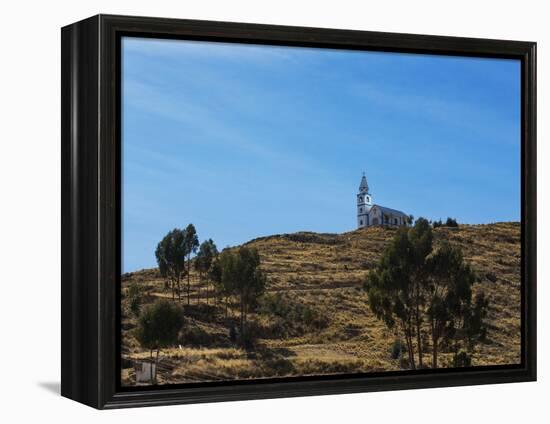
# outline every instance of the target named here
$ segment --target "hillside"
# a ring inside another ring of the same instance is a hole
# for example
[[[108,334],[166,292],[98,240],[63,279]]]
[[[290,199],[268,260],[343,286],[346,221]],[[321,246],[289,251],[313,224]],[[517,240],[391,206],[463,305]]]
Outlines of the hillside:
[[[369,270],[374,268],[395,230],[390,228],[373,227],[341,234],[296,233],[259,238],[245,244],[258,248],[267,277],[267,303],[250,316],[258,338],[253,347],[246,350],[231,342],[228,329],[237,322],[237,307],[225,311],[221,304],[215,305],[211,297],[207,306],[205,288],[200,286],[195,271],[191,273],[191,305],[187,306],[184,298],[181,303],[186,317],[186,330],[182,333],[180,346],[161,351],[159,384],[301,375],[399,370],[401,364],[389,354],[395,337],[371,312],[362,285]],[[486,225],[461,225],[457,228],[442,227],[434,230],[435,242],[445,239],[462,248],[465,258],[474,268],[478,277],[474,290],[483,290],[490,299],[488,340],[475,348],[472,365],[520,363],[520,223],[497,223]],[[122,384],[135,385],[131,360],[149,357],[149,352],[140,348],[132,334],[137,320],[129,311],[126,293],[130,284],[135,283],[145,289],[145,303],[149,303],[160,297],[172,298],[156,269],[126,274],[122,278],[123,301],[123,363]],[[449,366],[450,354],[441,352],[440,366]],[[282,314],[275,313],[280,306],[284,306]]]

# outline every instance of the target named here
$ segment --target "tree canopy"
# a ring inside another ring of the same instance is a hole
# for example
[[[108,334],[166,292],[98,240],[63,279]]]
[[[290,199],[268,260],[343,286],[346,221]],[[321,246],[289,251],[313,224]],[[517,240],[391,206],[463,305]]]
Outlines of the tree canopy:
[[[204,241],[200,245],[195,261],[195,268],[200,272],[206,274],[209,270],[215,257],[219,254],[216,246],[212,238]]]
[[[172,289],[172,298],[177,288],[178,298],[180,298],[180,283],[182,275],[185,273],[185,257],[187,253],[186,233],[180,229],[176,228],[166,234],[158,244],[155,253],[156,258],[160,273],[169,283]]]
[[[136,338],[142,347],[149,349],[152,357],[153,350],[157,350],[157,363],[158,361],[158,354],[160,349],[167,347],[176,343],[179,331],[183,323],[183,317],[181,309],[172,302],[165,300],[159,300],[144,309],[139,318],[135,334]],[[151,365],[151,380],[153,383],[152,367]]]
[[[398,330],[406,340],[410,368],[423,367],[424,334],[428,335],[431,343],[432,359],[432,368],[438,368],[438,353],[442,345],[452,343],[455,348],[455,358],[459,353],[460,347],[471,350],[474,344],[483,339],[486,333],[485,319],[487,312],[488,300],[482,293],[478,294],[472,305],[472,288],[475,281],[475,274],[470,265],[465,262],[461,250],[444,241],[435,246],[432,227],[426,219],[419,218],[413,227],[398,229],[390,244],[385,251],[376,269],[368,274],[365,284],[369,299],[369,306],[373,313],[386,324],[388,328]]]
[[[197,233],[194,226],[191,222],[184,230],[184,246],[187,259],[187,304],[190,305],[190,265],[191,255],[197,251],[199,244]]]
[[[200,245],[199,250],[195,259],[195,268],[199,273],[199,279],[201,280],[206,276],[206,302],[208,305],[209,287],[209,280],[210,282],[209,274],[213,261],[217,257],[218,253],[217,247],[212,239],[204,240]]]
[[[241,336],[245,334],[246,328],[247,315],[251,307],[253,307],[258,298],[265,291],[266,277],[260,268],[260,257],[257,249],[246,247],[242,247],[237,250],[233,250],[227,249],[222,252],[219,258],[219,264],[220,280],[221,285],[225,293],[235,294],[239,299],[240,309],[240,324]]]

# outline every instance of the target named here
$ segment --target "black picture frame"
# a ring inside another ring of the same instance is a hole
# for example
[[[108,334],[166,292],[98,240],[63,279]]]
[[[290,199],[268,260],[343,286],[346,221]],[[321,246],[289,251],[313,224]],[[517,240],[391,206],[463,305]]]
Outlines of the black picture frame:
[[[527,42],[297,27],[221,22],[105,15],[98,15],[65,27],[61,31],[62,56],[61,129],[62,161],[62,364],[61,395],[99,409],[142,406],[331,394],[436,387],[532,381],[536,379],[536,42]],[[520,365],[475,367],[467,369],[443,369],[305,378],[296,378],[169,386],[154,386],[130,390],[120,387],[120,326],[121,180],[120,39],[126,35],[144,37],[215,41],[327,48],[519,59],[521,63],[521,194],[522,361]]]

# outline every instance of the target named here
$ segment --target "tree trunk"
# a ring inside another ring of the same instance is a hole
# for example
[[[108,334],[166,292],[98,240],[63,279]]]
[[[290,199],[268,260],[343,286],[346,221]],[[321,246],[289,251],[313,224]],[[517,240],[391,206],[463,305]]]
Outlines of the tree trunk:
[[[437,368],[437,358],[438,350],[437,346],[438,342],[438,339],[434,337],[433,339],[432,337],[432,345],[433,343],[432,350],[432,368],[435,369]]]
[[[248,310],[247,306],[248,304],[248,300],[246,297],[243,302],[243,326],[246,333],[247,329],[247,316]]]
[[[150,380],[151,384],[154,384],[153,377],[153,349],[150,349]]]
[[[157,347],[156,357],[155,366],[155,382],[156,380],[156,375],[158,371],[159,352],[159,348]],[[152,365],[151,366],[152,368]]]
[[[243,296],[241,292],[240,305],[240,324],[241,340],[244,333],[244,305]]]
[[[415,360],[414,350],[413,339],[413,330],[412,317],[413,316],[409,315],[407,325],[407,334],[409,339],[411,356],[412,362],[412,369],[416,369],[417,368]]]
[[[202,278],[202,271],[199,271],[199,294],[197,296],[197,303],[200,303],[201,298],[201,294]]]
[[[407,324],[408,323],[404,322],[402,324],[403,328],[403,332],[406,340],[407,346],[407,350],[409,362],[409,368],[414,370],[416,367],[413,348],[410,321],[407,329]]]
[[[420,300],[418,283],[417,282],[416,292],[417,290],[416,297],[416,325],[417,339],[418,349],[419,365],[419,369],[423,369],[423,364],[422,355],[423,357],[421,338],[420,312],[419,307]]]
[[[454,359],[455,363],[456,363],[458,355],[459,349],[459,342],[457,338],[456,339],[455,337],[454,344]],[[456,337],[456,335],[454,336]]]
[[[408,348],[409,366],[412,370],[416,370],[416,367],[413,348],[412,337],[409,333],[407,336],[406,334],[406,339]]]
[[[190,255],[189,255],[187,260],[188,264],[187,269],[187,304],[190,305]]]
[[[420,327],[419,322],[417,322],[416,329],[417,335],[418,353],[419,365],[419,369],[423,369],[423,361],[422,356],[423,358],[423,353],[421,335],[421,331]]]

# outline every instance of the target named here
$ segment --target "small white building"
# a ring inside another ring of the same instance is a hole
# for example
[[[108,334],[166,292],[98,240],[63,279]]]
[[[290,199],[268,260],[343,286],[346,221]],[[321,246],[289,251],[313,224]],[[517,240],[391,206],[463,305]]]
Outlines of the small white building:
[[[401,226],[409,224],[409,217],[404,212],[397,210],[374,204],[369,188],[365,174],[363,174],[357,196],[357,227],[361,228],[380,225],[389,226]]]

